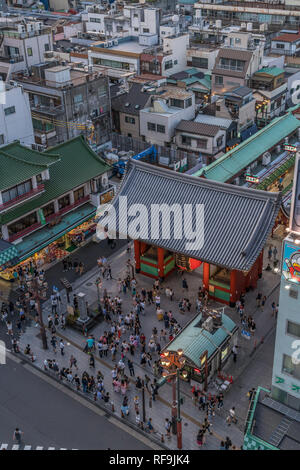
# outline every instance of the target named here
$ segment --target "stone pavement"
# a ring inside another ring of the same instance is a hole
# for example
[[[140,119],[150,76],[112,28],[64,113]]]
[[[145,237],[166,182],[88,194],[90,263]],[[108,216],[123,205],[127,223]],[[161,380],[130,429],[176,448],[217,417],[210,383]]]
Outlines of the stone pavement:
[[[232,405],[232,399],[228,400],[225,395],[224,410],[219,411],[213,419],[213,436],[208,436],[207,442],[203,449],[218,449],[220,440],[228,435],[237,447],[241,445],[243,437],[243,419],[246,413],[248,404],[243,393],[239,393],[238,378],[251,363],[253,359],[253,351],[274,327],[276,321],[271,315],[271,304],[274,299],[277,303],[278,287],[280,279],[278,274],[264,271],[263,277],[259,282],[259,291],[268,297],[264,312],[256,310],[256,300],[257,290],[246,294],[245,314],[253,316],[257,326],[256,332],[249,341],[239,335],[239,351],[237,363],[233,363],[230,357],[224,371],[233,376],[234,382],[227,396],[233,396],[239,420],[238,425],[229,427],[225,424],[226,413]],[[181,387],[185,401],[182,407],[183,421],[183,448],[188,449],[197,448],[196,441],[197,430],[204,418],[204,414],[197,409],[192,402],[189,385],[182,382]],[[88,370],[88,356],[82,351],[85,343],[85,338],[78,332],[68,328],[61,334],[67,344],[65,356],[56,358],[60,367],[69,365],[68,360],[72,353],[77,359],[80,371]],[[149,409],[149,396],[146,400],[147,409],[146,416],[152,416],[155,429],[162,433],[165,418],[171,416],[171,387],[168,383],[159,389],[159,399]],[[179,323],[183,326],[195,316],[195,310],[180,315],[178,308],[178,302],[182,295],[181,278],[174,274],[164,282],[164,287],[168,286],[172,287],[175,293],[175,298],[172,303],[162,293],[161,298],[161,305],[164,310],[171,310]],[[117,279],[125,276],[125,265],[129,256],[125,249],[121,249],[113,255],[109,261],[112,269],[113,281],[104,280],[103,287],[107,289],[109,295],[114,296],[118,294]],[[90,305],[97,301],[97,289],[94,281],[99,275],[99,269],[95,267],[73,283],[73,292],[85,292]],[[45,358],[54,358],[53,353],[41,351],[36,328],[32,326],[27,328],[21,339],[21,348],[29,342],[37,357],[37,362],[41,367]],[[96,362],[96,370],[101,369],[105,376],[105,385],[107,389],[114,397],[116,413],[120,413],[121,396],[111,391],[111,378],[110,371],[113,366],[110,356],[105,361],[95,356]],[[161,326],[156,317],[154,306],[146,306],[145,316],[140,316],[143,331],[146,336],[146,341],[150,337],[154,324],[160,330]],[[202,285],[201,273],[195,272],[185,274],[189,287],[188,297],[193,302],[196,297],[199,285]],[[153,374],[151,369],[147,366],[143,369],[140,365],[138,359],[134,356],[135,375],[143,377],[145,372],[152,378]],[[141,275],[136,275],[138,291],[143,286],[149,289],[154,282],[150,279]],[[124,313],[132,308],[131,296],[121,294]],[[108,326],[104,321],[92,331],[95,338],[99,337]],[[226,308],[224,312],[239,324],[239,316],[234,309]],[[43,311],[45,322],[51,308],[50,301],[46,301],[43,306]],[[61,295],[62,300],[61,311],[66,311],[66,294],[62,290]],[[166,443],[171,448],[176,449],[176,438],[172,437],[171,441]],[[136,392],[133,384],[129,393],[131,403]],[[272,239],[271,243],[276,245],[280,255],[280,240]],[[260,383],[247,383],[248,389]],[[133,409],[129,419],[135,419],[135,414]],[[267,263],[266,253],[264,259],[264,267]]]

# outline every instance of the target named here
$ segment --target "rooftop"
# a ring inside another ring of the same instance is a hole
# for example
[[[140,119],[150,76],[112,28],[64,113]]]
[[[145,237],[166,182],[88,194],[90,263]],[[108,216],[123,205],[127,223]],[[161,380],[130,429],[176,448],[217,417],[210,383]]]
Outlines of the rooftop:
[[[113,110],[133,115],[139,115],[139,111],[144,108],[147,103],[149,99],[149,94],[142,91],[143,85],[137,83],[133,83],[128,93],[124,93],[120,95],[115,97],[112,102],[112,106]]]
[[[226,129],[230,127],[232,123],[233,122],[229,119],[221,118],[210,115],[203,114],[199,113],[196,117],[194,121],[197,122],[205,124],[212,124],[219,127],[223,129]]]
[[[277,36],[272,39],[274,41],[288,42],[290,43],[295,42],[300,40],[300,31],[297,33],[284,33]]]
[[[196,230],[199,235],[203,234],[204,241],[191,247],[185,235],[181,237],[162,237],[158,238],[149,232],[149,227],[146,219],[144,225],[141,221],[139,231],[141,240],[155,246],[160,246],[174,253],[180,253],[219,266],[244,271],[248,271],[254,263],[264,246],[273,226],[280,207],[281,198],[278,193],[262,191],[221,183],[183,174],[131,159],[127,166],[127,170],[118,194],[113,203],[116,211],[117,219],[116,231],[119,232],[119,227],[124,227],[126,214],[119,211],[118,198],[126,195],[129,207],[133,204],[143,204],[150,215],[153,205],[163,203],[169,206],[175,205],[174,217],[171,221],[171,235],[174,228],[174,221],[182,217],[181,209],[186,204],[190,205],[194,215],[199,204],[203,204],[205,225],[198,221],[201,225]],[[162,230],[162,221],[160,218],[159,227],[159,234]],[[129,228],[128,236],[132,237]],[[132,238],[137,238],[135,232]]]
[[[265,74],[274,76],[278,76],[284,73],[284,70],[278,67],[263,67],[263,68],[255,72],[255,75],[260,74]]]
[[[216,160],[216,161],[196,172],[194,176],[204,176],[209,179],[222,182],[228,181],[247,167],[257,159],[261,155],[287,136],[294,131],[299,128],[299,120],[293,114],[289,113],[277,118],[273,119],[271,123],[237,146]]]
[[[220,127],[213,124],[204,123],[198,122],[193,121],[181,120],[177,126],[176,125],[176,130],[205,136],[213,137],[220,131]]]
[[[181,348],[184,352],[184,356],[189,360],[187,361],[195,366],[201,368],[201,355],[206,351],[208,351],[208,360],[215,353],[229,335],[229,331],[231,334],[236,328],[235,324],[226,314],[222,314],[222,325],[215,331],[211,333],[203,328],[199,327],[199,322],[201,322],[202,314],[199,314],[194,317],[180,332],[171,343],[170,342],[164,350],[171,351],[176,351]]]

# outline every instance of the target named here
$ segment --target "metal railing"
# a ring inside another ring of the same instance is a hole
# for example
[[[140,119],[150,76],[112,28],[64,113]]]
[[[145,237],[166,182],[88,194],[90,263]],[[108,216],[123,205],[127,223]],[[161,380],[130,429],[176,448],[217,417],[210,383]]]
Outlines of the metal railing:
[[[22,195],[20,195],[11,200],[4,203],[0,205],[0,212],[5,209],[9,208],[15,205],[15,204],[25,200],[31,197],[44,191],[44,184],[40,184],[35,188],[28,192]]]

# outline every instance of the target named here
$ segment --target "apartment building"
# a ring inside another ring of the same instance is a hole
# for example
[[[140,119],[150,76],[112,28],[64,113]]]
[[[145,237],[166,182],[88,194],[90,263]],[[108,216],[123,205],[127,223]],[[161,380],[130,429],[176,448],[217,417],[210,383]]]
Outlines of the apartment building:
[[[260,128],[261,127],[267,124],[275,117],[280,115],[285,111],[288,92],[288,86],[285,80],[285,74],[284,70],[278,67],[266,67],[259,70],[252,76],[250,81],[251,87],[254,91],[254,97],[256,100],[256,121]]]
[[[14,72],[25,70],[29,71],[30,67],[44,61],[44,53],[53,49],[52,35],[51,28],[44,26],[42,22],[20,22],[18,23],[12,23],[7,26],[0,26],[0,72],[1,76],[4,80],[8,80]]]
[[[56,61],[50,61],[31,67],[30,76],[17,72],[13,77],[15,81],[23,86],[24,90],[28,92],[33,120],[33,124],[36,143],[49,147],[82,134],[88,138],[91,144],[97,146],[108,140],[111,130],[111,115],[108,79],[100,73],[93,73],[87,72],[73,64],[63,64]]]
[[[158,89],[155,94],[151,97],[151,101],[149,106],[140,111],[140,134],[144,140],[152,144],[157,144],[163,146],[170,146],[174,136],[176,127],[182,119],[188,121],[195,119],[195,97],[193,93],[176,87],[167,87],[160,90]]]
[[[26,144],[30,145],[34,143],[34,134],[31,116],[28,93],[25,92],[22,86],[5,84],[4,89],[0,93],[0,146],[4,144],[8,144],[18,139],[22,144]]]

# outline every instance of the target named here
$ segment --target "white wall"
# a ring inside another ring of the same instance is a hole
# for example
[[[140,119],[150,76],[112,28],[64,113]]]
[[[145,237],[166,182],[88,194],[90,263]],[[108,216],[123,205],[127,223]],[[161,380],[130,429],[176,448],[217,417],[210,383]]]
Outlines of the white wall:
[[[182,35],[174,38],[172,37],[167,37],[163,38],[163,48],[164,52],[171,51],[171,54],[165,57],[164,58],[162,64],[162,75],[167,76],[183,71],[186,67],[187,55],[187,49],[189,45],[189,35]],[[173,63],[173,67],[169,69],[165,70],[165,62],[170,61],[171,59]],[[174,61],[177,61],[177,64],[174,64]]]
[[[5,37],[4,42],[4,46],[14,47],[19,49],[19,55],[24,56],[24,62],[20,64],[22,64],[22,68],[26,67],[30,67],[44,61],[45,44],[49,44],[49,50],[53,50],[52,39],[51,34],[45,34],[26,38],[22,39],[20,38],[11,38]],[[30,57],[28,54],[28,48],[32,48],[32,54]]]
[[[2,105],[0,103],[0,135],[4,135],[4,143],[6,144],[19,139],[22,144],[30,144],[34,143],[34,135],[31,114],[28,94],[20,87],[18,86],[11,89],[6,92],[6,103]],[[13,106],[15,107],[15,113],[6,116],[3,110]]]

